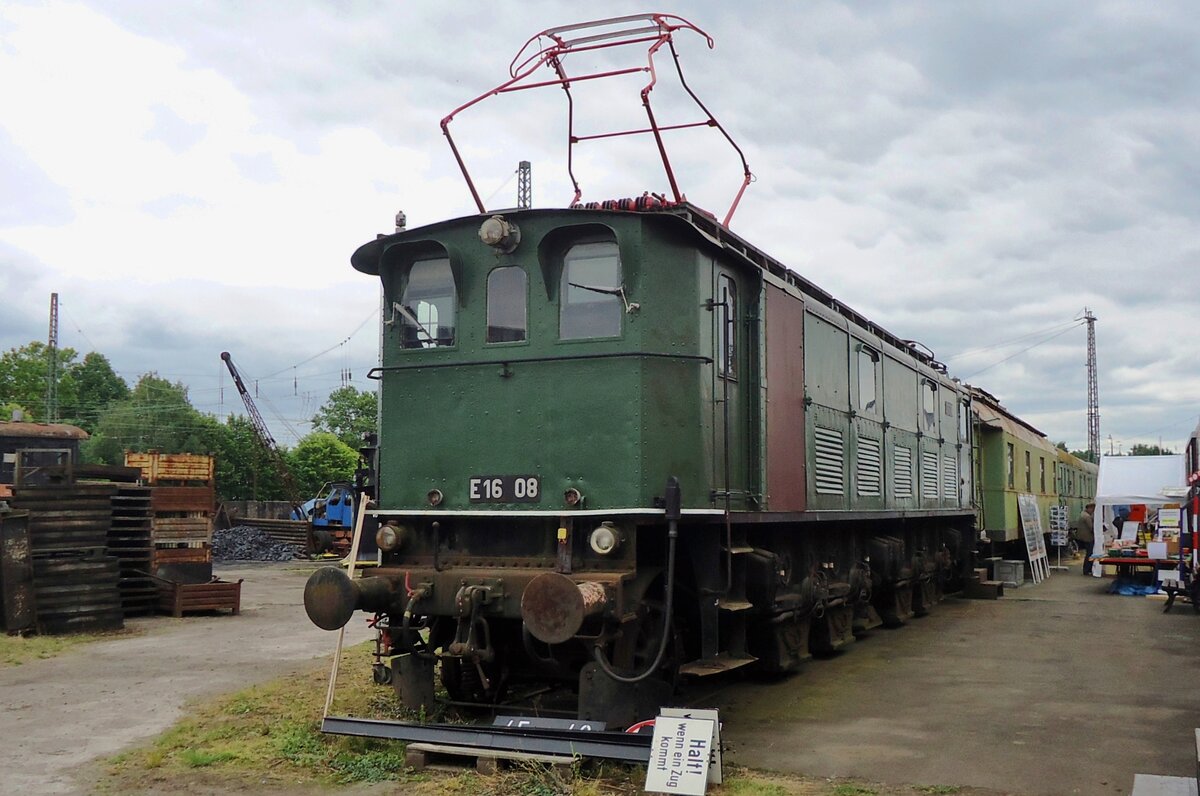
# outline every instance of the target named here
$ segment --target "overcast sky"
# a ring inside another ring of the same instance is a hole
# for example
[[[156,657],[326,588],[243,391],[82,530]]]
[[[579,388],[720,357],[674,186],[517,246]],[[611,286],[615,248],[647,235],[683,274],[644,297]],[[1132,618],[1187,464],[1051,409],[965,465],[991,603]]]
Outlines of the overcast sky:
[[[1200,17],[1193,3],[658,3],[653,7],[609,1],[605,16],[655,10],[681,13],[716,39],[711,52],[697,34],[676,34],[689,83],[742,146],[756,178],[731,225],[735,231],[900,336],[922,340],[959,376],[988,390],[1055,440],[1086,448],[1086,335],[1074,322],[1086,305],[1096,312],[1103,447],[1159,441],[1178,449],[1200,416],[1200,381],[1195,330],[1200,318]],[[0,349],[46,338],[49,293],[61,294],[60,345],[105,353],[130,384],[147,370],[186,383],[197,408],[220,413],[241,408],[218,357],[226,349],[258,385],[265,416],[281,440],[300,433],[330,390],[347,381],[363,389],[377,354],[377,283],[349,268],[349,254],[406,212],[411,226],[475,212],[437,123],[447,112],[502,81],[520,44],[541,29],[589,18],[580,4],[143,1],[32,3],[6,1],[0,16]],[[533,162],[535,207],[567,205],[562,93],[555,90],[489,100],[460,116],[453,129],[491,206],[514,206],[516,161]],[[666,190],[648,139],[580,145],[575,165],[588,199]],[[722,214],[737,187],[739,164],[723,141],[708,130],[677,133],[669,141],[690,200]],[[600,85],[578,85],[580,130],[640,123],[635,85]],[[664,61],[661,122],[692,122]],[[579,73],[617,63],[579,58]]]

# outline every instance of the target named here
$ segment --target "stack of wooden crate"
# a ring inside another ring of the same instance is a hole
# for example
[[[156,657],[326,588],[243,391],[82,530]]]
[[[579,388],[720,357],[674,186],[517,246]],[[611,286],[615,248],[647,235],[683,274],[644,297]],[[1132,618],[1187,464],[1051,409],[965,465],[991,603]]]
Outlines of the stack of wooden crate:
[[[158,578],[179,583],[206,583],[212,579],[212,532],[215,507],[215,462],[212,456],[196,454],[167,454],[152,451],[143,453],[126,453],[125,466],[141,468],[143,484],[151,486],[152,529],[154,546],[151,572]]]

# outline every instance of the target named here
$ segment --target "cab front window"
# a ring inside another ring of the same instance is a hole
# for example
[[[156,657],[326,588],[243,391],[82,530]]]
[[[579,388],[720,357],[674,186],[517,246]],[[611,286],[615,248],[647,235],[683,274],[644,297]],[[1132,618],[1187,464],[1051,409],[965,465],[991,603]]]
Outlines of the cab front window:
[[[624,288],[617,246],[614,242],[581,243],[571,247],[565,255],[560,291],[560,338],[566,340],[615,337],[621,334],[624,304],[622,298]]]
[[[525,271],[517,266],[504,266],[492,270],[488,277],[487,288],[487,342],[492,343],[525,341],[527,333],[527,279]]]
[[[402,343],[405,348],[426,348],[452,346],[455,341],[455,323],[457,295],[450,263],[447,258],[415,261],[410,269],[398,313],[402,331]]]

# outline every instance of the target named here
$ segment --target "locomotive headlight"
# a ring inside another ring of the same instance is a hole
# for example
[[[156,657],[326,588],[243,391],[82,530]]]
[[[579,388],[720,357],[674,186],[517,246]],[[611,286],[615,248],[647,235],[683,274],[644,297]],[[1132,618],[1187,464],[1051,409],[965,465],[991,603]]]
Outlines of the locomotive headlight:
[[[411,534],[407,527],[390,523],[381,526],[376,534],[376,542],[379,549],[385,552],[393,552],[406,546]]]
[[[494,215],[483,222],[478,232],[480,240],[486,245],[505,253],[513,251],[520,242],[520,230],[516,225],[508,221],[502,215]]]
[[[427,494],[427,499],[429,504],[434,507],[438,506],[443,502],[444,496],[440,489],[430,489]]]
[[[576,506],[581,502],[582,496],[578,489],[574,488],[568,488],[564,493],[564,502],[569,506]]]
[[[611,522],[605,522],[592,531],[589,537],[589,543],[592,550],[599,555],[610,555],[618,549],[622,540],[620,532]]]

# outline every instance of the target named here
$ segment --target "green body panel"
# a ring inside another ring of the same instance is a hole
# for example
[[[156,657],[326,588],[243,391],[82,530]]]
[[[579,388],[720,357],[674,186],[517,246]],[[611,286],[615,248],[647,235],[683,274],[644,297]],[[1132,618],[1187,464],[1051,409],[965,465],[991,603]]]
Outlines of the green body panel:
[[[404,245],[434,240],[449,253],[459,295],[455,345],[441,348],[401,348],[400,324],[384,325],[381,400],[380,505],[384,510],[428,510],[427,493],[436,487],[445,495],[441,510],[567,511],[562,492],[572,486],[586,497],[581,509],[651,508],[670,474],[680,478],[686,508],[710,508],[723,438],[713,400],[717,382],[712,369],[712,313],[700,309],[712,293],[713,264],[690,242],[647,215],[537,211],[507,216],[521,228],[521,244],[510,254],[500,254],[478,241],[479,216],[400,234],[378,242],[382,250],[398,246],[395,262],[382,257],[386,307],[401,297],[405,279]],[[599,224],[610,229],[619,246],[626,297],[641,307],[624,315],[619,339],[559,340],[559,279],[561,263],[541,245],[548,232],[568,240],[576,227],[581,238],[594,237]],[[502,265],[521,265],[528,276],[528,331],[526,343],[486,343],[487,273]],[[469,503],[468,478],[484,475],[539,475],[543,481],[539,503]],[[745,452],[745,419],[731,423],[731,451]],[[748,465],[743,457],[730,468],[733,486],[744,487]],[[626,356],[640,353],[667,354],[682,358]],[[746,411],[738,394],[733,417]]]

